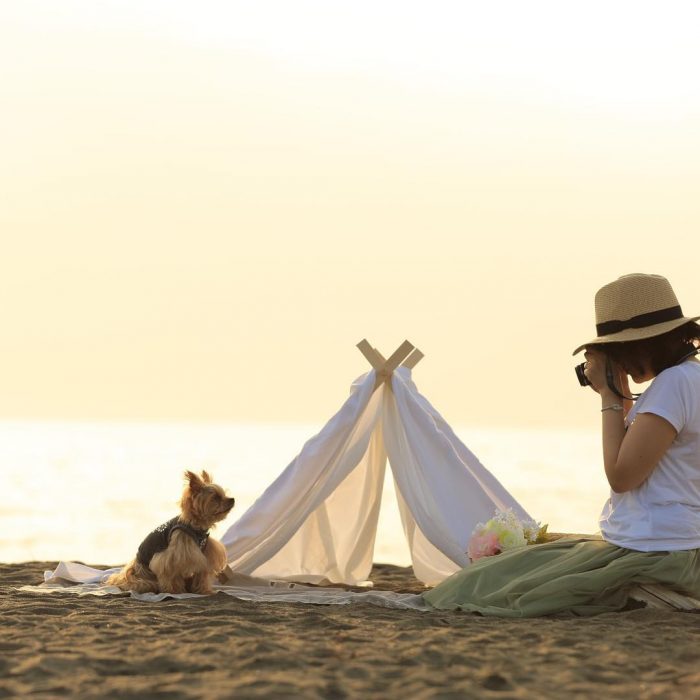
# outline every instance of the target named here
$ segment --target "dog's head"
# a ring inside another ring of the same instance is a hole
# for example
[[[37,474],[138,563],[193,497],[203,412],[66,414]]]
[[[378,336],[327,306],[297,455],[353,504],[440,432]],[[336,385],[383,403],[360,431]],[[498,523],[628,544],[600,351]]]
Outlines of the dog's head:
[[[185,520],[202,529],[208,530],[212,526],[226,517],[235,504],[235,498],[227,497],[222,487],[213,483],[211,476],[205,471],[201,471],[201,476],[189,470],[184,473],[186,484],[180,503],[182,515]]]

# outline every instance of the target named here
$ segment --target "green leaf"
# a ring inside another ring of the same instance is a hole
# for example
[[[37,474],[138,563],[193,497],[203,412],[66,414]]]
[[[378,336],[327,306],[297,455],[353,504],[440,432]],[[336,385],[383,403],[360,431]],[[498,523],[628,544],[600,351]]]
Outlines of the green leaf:
[[[534,543],[538,544],[543,543],[547,541],[546,535],[547,535],[548,524],[543,524],[539,529]]]

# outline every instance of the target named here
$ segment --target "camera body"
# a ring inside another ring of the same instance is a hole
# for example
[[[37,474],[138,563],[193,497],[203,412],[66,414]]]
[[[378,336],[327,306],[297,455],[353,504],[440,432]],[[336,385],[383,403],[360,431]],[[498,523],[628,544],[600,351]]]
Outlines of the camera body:
[[[590,386],[590,382],[585,374],[585,362],[575,366],[575,372],[580,385],[583,387]]]

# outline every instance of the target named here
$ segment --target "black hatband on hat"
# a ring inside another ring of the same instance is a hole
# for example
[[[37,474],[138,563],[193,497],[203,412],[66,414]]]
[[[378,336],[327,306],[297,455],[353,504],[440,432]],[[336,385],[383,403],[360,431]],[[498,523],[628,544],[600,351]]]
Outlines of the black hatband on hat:
[[[683,318],[683,313],[680,306],[676,306],[638,315],[626,320],[612,320],[595,325],[599,337],[617,333],[630,328],[643,328],[669,321]]]

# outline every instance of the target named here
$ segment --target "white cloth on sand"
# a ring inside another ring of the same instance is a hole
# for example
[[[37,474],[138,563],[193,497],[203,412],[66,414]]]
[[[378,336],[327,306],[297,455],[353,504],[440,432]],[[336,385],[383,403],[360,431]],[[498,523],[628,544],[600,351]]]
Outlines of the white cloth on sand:
[[[431,609],[419,594],[399,593],[388,591],[375,591],[370,588],[361,591],[332,587],[320,587],[294,582],[265,580],[236,573],[227,585],[214,585],[214,593],[222,593],[245,601],[318,604],[327,605],[346,605],[352,603],[367,603],[382,607],[426,611]],[[103,570],[72,562],[61,562],[54,571],[45,571],[44,583],[37,586],[22,586],[19,590],[36,593],[62,593],[97,596],[129,595],[136,600],[148,602],[157,602],[170,598],[175,599],[198,598],[207,597],[197,594],[147,593],[123,592],[119,588],[106,584],[106,579],[120,568]]]

